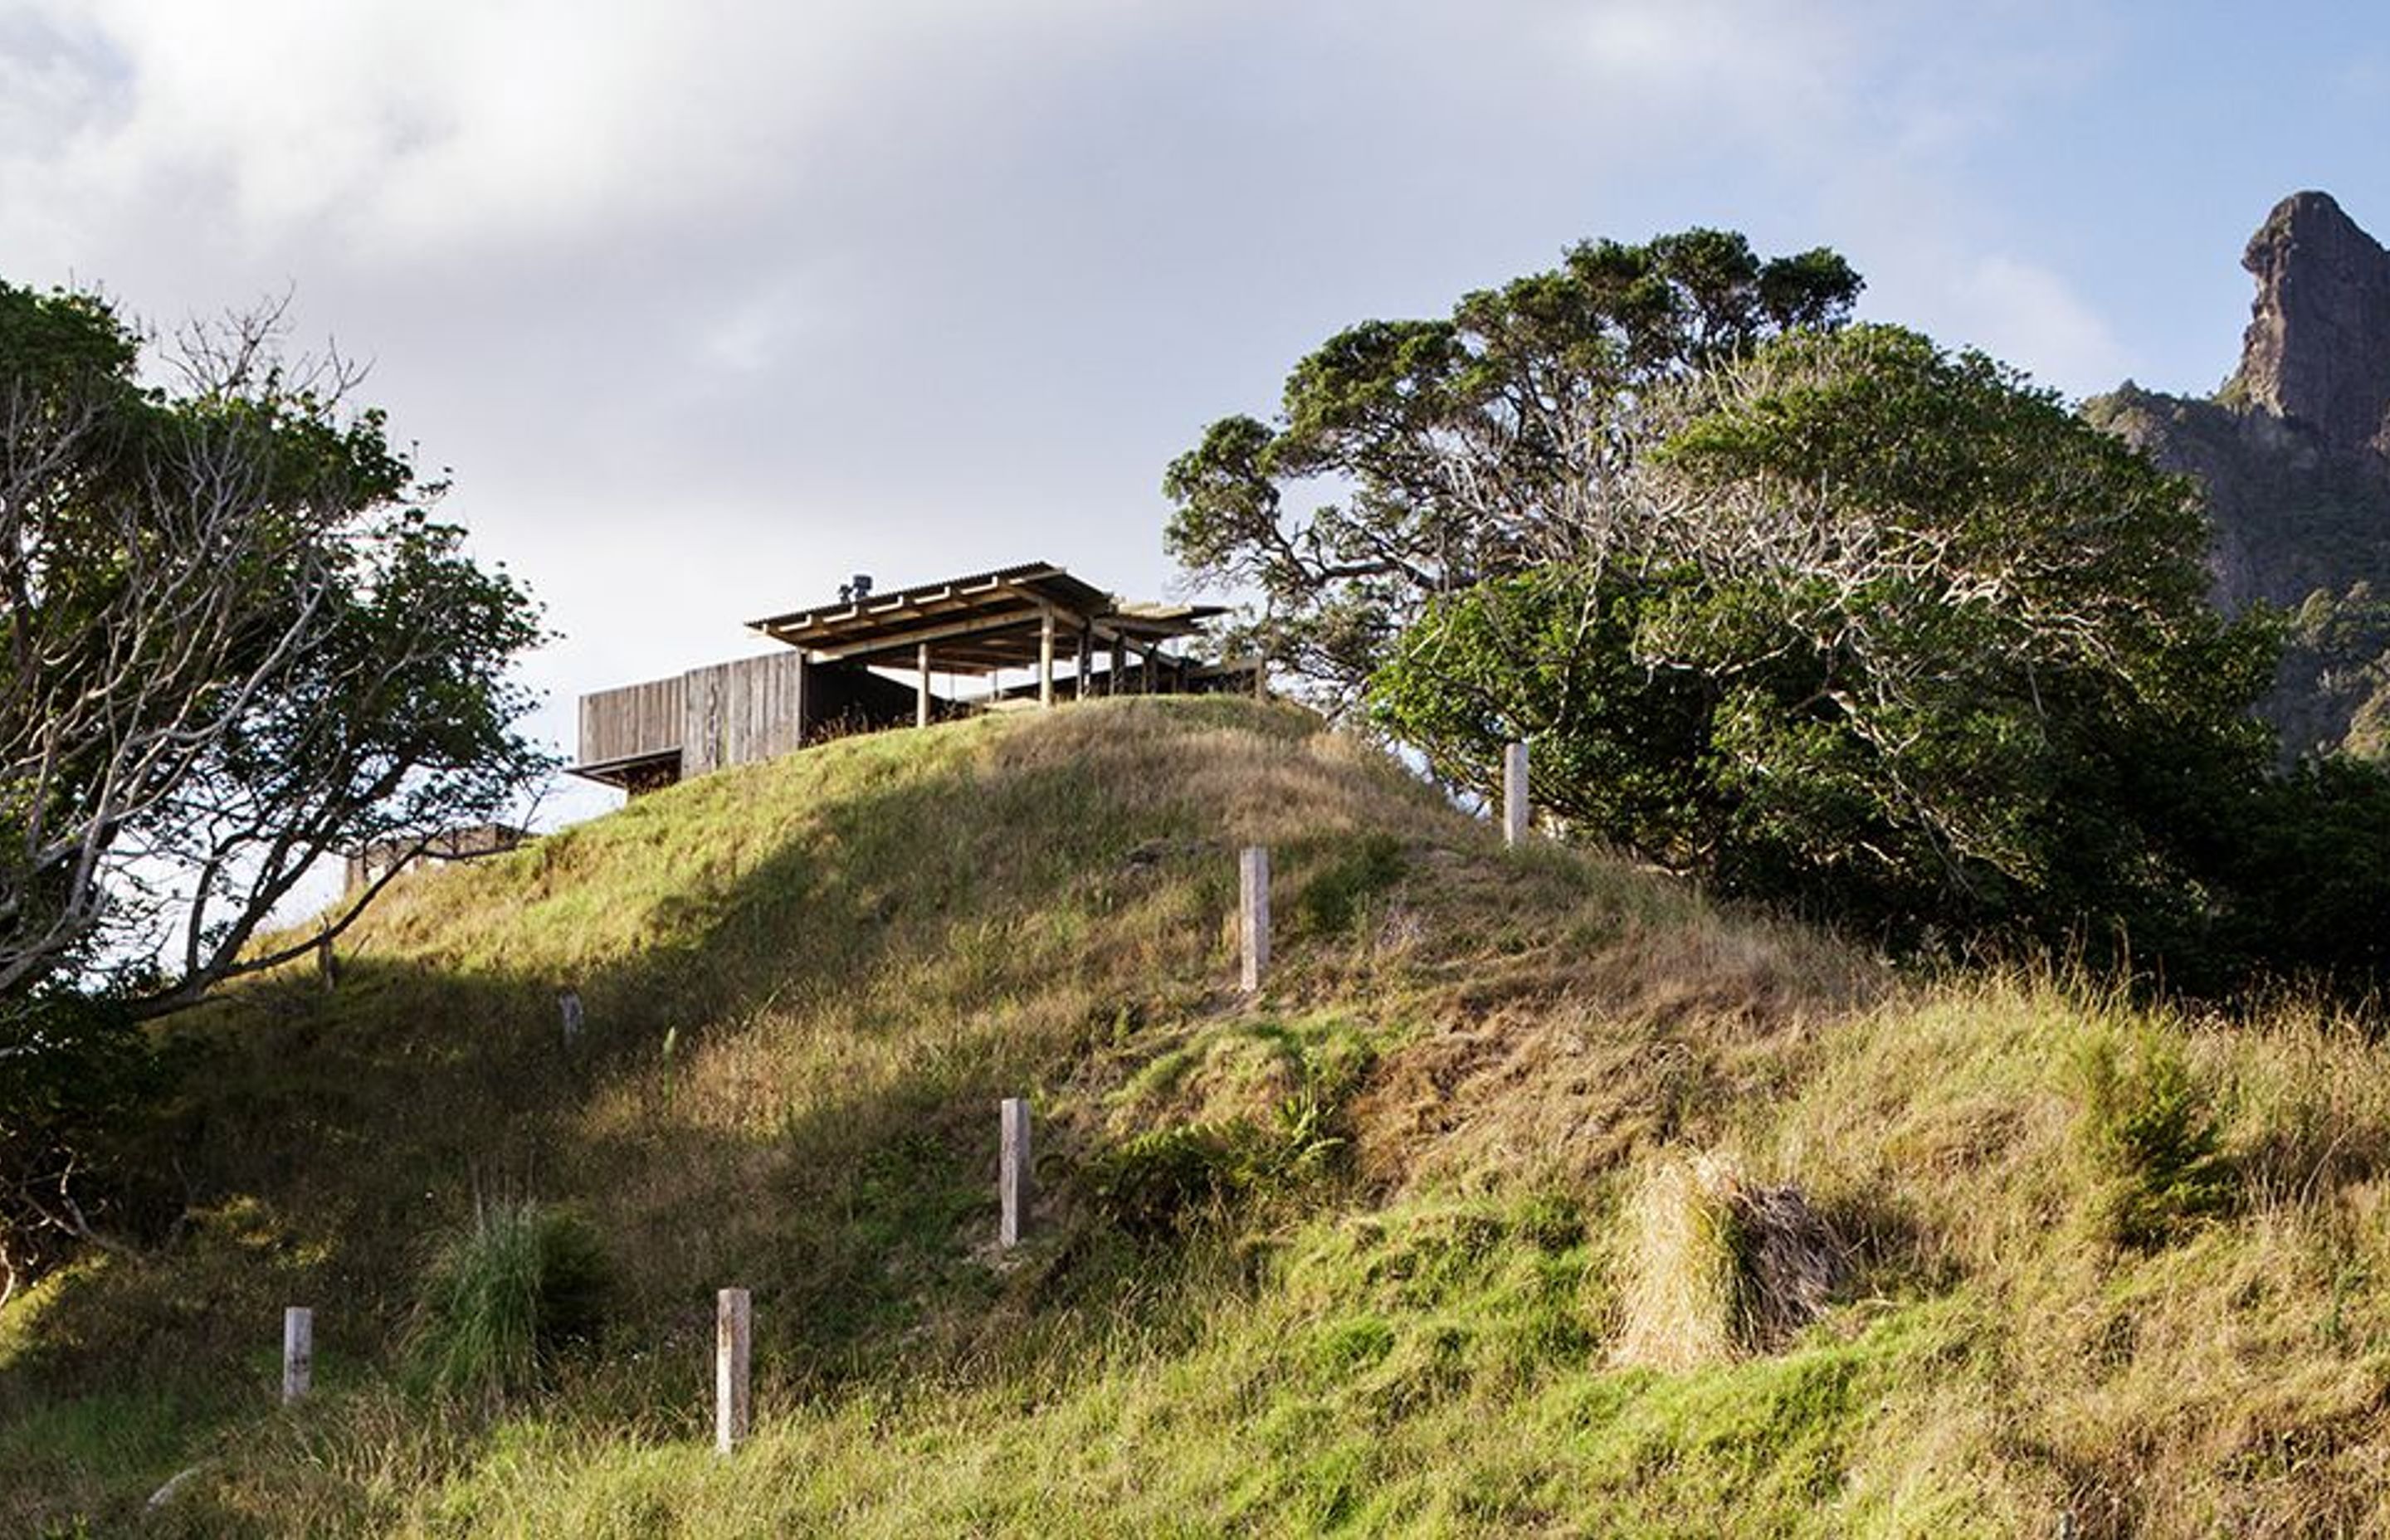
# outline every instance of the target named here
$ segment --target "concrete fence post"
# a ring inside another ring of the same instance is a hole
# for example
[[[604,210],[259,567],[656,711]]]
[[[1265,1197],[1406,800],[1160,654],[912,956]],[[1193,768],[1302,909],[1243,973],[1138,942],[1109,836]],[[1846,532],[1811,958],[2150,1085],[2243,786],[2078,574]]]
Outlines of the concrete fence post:
[[[567,989],[559,993],[558,999],[560,1018],[562,1044],[569,1050],[576,1044],[584,1024],[583,1003],[576,990]]]
[[[1240,897],[1239,927],[1241,956],[1240,989],[1249,994],[1258,991],[1270,956],[1269,853],[1266,846],[1245,846],[1240,859]]]
[[[1026,1098],[1004,1098],[1000,1104],[1000,1246],[1008,1250],[1019,1244],[1025,1230],[1031,1191],[1030,1108]]]
[[[285,1405],[295,1404],[309,1393],[312,1384],[312,1308],[303,1306],[286,1307],[284,1317],[282,1401]]]
[[[715,1374],[716,1452],[728,1456],[748,1436],[751,1416],[752,1319],[750,1290],[733,1288],[718,1290]]]
[[[1521,739],[1505,745],[1503,763],[1503,826],[1506,845],[1517,846],[1525,841],[1529,826],[1529,766],[1527,743]]]

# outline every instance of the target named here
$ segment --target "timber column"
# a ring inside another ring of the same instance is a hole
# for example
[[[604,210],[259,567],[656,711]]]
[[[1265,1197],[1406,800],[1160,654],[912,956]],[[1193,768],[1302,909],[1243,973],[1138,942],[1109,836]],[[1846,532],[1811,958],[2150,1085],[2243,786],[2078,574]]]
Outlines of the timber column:
[[[1054,673],[1056,633],[1056,617],[1053,610],[1048,607],[1042,610],[1040,634],[1039,682],[1039,703],[1041,707],[1051,707],[1054,702]]]

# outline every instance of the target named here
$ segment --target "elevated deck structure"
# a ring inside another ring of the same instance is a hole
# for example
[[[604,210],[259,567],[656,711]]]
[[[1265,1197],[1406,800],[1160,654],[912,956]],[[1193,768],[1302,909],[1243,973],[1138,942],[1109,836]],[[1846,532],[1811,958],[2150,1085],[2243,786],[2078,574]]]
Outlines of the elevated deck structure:
[[[1031,563],[881,594],[860,577],[833,603],[752,621],[749,628],[790,648],[582,697],[579,754],[574,773],[636,792],[728,764],[770,758],[830,736],[929,723],[976,711],[1120,694],[1207,692],[1254,687],[1255,666],[1203,664],[1170,651],[1165,644],[1195,635],[1223,607],[1125,602],[1050,563]],[[1026,671],[1028,682],[1006,684],[1008,671]],[[890,679],[881,670],[901,670],[909,679]]]

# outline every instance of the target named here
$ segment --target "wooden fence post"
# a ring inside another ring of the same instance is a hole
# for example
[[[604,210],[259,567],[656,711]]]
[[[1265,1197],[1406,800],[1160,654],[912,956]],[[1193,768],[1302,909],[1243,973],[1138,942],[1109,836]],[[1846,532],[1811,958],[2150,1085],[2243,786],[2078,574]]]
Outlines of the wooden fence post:
[[[747,1289],[722,1289],[717,1294],[717,1332],[715,1359],[716,1444],[718,1454],[728,1456],[746,1437],[750,1428],[752,1328],[751,1296]]]
[[[1004,1098],[1000,1104],[1000,1246],[1008,1250],[1019,1244],[1024,1232],[1031,1192],[1030,1109],[1026,1098]]]
[[[286,1307],[284,1318],[282,1402],[288,1406],[308,1395],[312,1383],[312,1308],[303,1306]]]
[[[1528,764],[1528,744],[1523,740],[1510,742],[1505,746],[1503,764],[1503,826],[1506,845],[1517,846],[1527,838],[1529,823]]]
[[[1240,932],[1241,957],[1240,989],[1249,994],[1257,992],[1270,957],[1269,854],[1266,846],[1246,846],[1240,853]]]

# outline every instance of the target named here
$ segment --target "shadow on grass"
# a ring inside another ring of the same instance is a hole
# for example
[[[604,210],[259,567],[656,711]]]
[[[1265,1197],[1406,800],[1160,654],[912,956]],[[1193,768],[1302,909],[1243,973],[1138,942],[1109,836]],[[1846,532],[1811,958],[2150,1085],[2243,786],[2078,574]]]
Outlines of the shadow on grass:
[[[173,1030],[195,1058],[171,1104],[127,1142],[128,1164],[175,1173],[188,1195],[188,1226],[147,1255],[104,1256],[48,1281],[0,1350],[0,1406],[96,1405],[127,1395],[177,1406],[177,1429],[89,1463],[115,1504],[271,1408],[282,1305],[315,1306],[320,1378],[329,1391],[399,1372],[415,1283],[432,1240],[463,1221],[479,1195],[570,1203],[596,1220],[619,1275],[604,1371],[614,1405],[656,1425],[696,1431],[705,1405],[713,1289],[736,1283],[755,1291],[758,1374],[784,1397],[1021,1371],[1052,1379],[1109,1340],[1183,1337],[1239,1276],[1207,1247],[1135,1245],[1093,1219],[1073,1175],[1099,1136],[1088,1119],[1041,1121],[1039,1229],[1020,1253],[993,1252],[997,1098],[1057,1091],[1134,1023],[1171,1023],[1220,1008],[1221,923],[1234,892],[1230,846],[1214,814],[1174,793],[1136,754],[1106,770],[1061,757],[989,771],[986,754],[888,755],[795,821],[790,835],[653,910],[654,943],[572,973],[537,954],[462,967],[393,955],[367,935],[332,991],[299,970],[256,982]],[[21,1436],[0,1431],[0,1486],[33,1460]],[[556,994],[570,985],[585,1007],[578,1040],[564,1041]],[[519,879],[584,832],[508,858]],[[676,791],[687,813],[724,791],[699,782]]]

